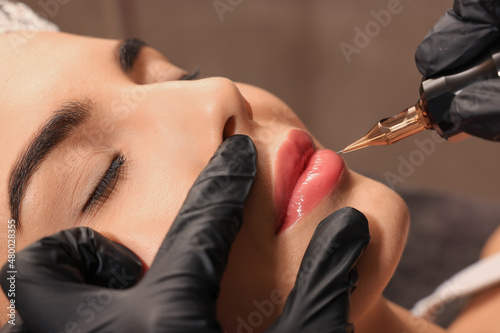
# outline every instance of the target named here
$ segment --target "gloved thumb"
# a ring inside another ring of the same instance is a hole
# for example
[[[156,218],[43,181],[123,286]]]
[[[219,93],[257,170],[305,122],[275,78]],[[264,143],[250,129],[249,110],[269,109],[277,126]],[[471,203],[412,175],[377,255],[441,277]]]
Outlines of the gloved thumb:
[[[500,36],[498,29],[500,25],[500,19],[498,15],[500,8],[500,2],[475,0],[465,1],[456,0],[453,9],[446,12],[430,30],[416,50],[415,57],[417,68],[425,78],[433,77],[444,71],[450,71],[467,63],[493,44]]]
[[[352,332],[353,326],[348,323],[349,317],[349,296],[356,286],[358,279],[357,271],[354,267],[370,239],[367,220],[363,214],[354,208],[346,207],[335,212],[322,221],[318,226],[304,255],[295,284],[287,300],[282,314],[267,332]]]

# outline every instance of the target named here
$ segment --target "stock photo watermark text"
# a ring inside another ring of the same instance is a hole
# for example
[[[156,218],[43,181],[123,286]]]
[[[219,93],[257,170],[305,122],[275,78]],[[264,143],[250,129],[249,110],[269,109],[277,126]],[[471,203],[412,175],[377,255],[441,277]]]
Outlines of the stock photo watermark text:
[[[9,289],[5,292],[9,300],[9,305],[7,306],[7,310],[8,324],[15,325],[16,317],[16,308],[15,304],[16,288],[16,277],[17,273],[15,261],[16,253],[16,221],[12,219],[7,221],[7,246],[8,260],[6,264],[8,268],[7,273],[9,275],[5,278],[8,280]]]

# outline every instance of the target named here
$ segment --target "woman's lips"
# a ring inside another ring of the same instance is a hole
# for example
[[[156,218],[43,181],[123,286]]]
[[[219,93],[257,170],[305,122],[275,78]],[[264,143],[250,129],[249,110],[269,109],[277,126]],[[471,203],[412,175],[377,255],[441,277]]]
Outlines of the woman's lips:
[[[275,232],[278,233],[293,226],[307,214],[328,194],[333,190],[345,166],[343,159],[331,150],[323,149],[316,151],[312,138],[302,130],[291,130],[286,139],[278,150],[275,167],[275,206],[278,213]]]

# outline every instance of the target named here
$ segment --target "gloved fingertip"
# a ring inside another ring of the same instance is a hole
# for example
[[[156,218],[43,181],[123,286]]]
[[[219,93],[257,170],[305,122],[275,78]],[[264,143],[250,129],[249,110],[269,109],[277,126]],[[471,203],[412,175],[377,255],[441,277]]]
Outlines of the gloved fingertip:
[[[368,240],[370,239],[368,221],[365,215],[358,210],[352,207],[344,207],[331,214],[318,225],[316,232],[320,234],[329,233],[337,233],[341,229],[352,232],[357,237],[362,237]]]
[[[425,51],[422,51],[422,47],[426,47],[421,44],[417,49],[415,53],[415,60],[416,66],[418,70],[422,75],[424,78],[424,80],[434,74],[434,71],[429,63],[429,61],[426,57],[425,55]]]
[[[242,134],[236,134],[230,137],[229,137],[221,143],[221,146],[230,146],[241,152],[245,152],[254,156],[256,152],[255,147],[255,146],[252,140],[249,136]]]
[[[257,154],[255,146],[249,136],[243,135],[233,135],[222,142],[206,166],[196,180],[189,192],[176,220],[183,220],[185,213],[192,214],[193,211],[204,209],[210,206],[214,207],[223,204],[231,203],[242,208],[253,184],[257,170],[256,156]],[[175,230],[175,221],[171,230]]]
[[[111,240],[111,242],[115,247],[117,251],[116,254],[116,259],[124,262],[126,261],[134,264],[134,274],[139,276],[144,273],[147,266],[144,262],[135,252],[131,250],[127,247],[122,244],[115,241]]]
[[[198,177],[189,192],[176,220],[183,219],[186,212],[190,214],[194,211],[202,209],[211,206],[213,207],[231,202],[232,205],[243,206],[253,184],[257,170],[257,164],[256,162],[257,154],[255,146],[250,137],[243,135],[233,135],[221,143],[207,165]],[[175,229],[175,221],[171,229]]]
[[[497,40],[499,36],[498,29],[486,19],[485,21],[465,18],[458,14],[453,10],[448,10],[436,23],[427,34],[415,52],[415,59],[418,70],[425,78],[431,78],[446,72],[450,72],[472,60],[480,54]],[[481,14],[478,10],[476,14]]]
[[[88,283],[99,285],[110,284],[110,281],[117,281],[113,285],[107,287],[127,288],[136,284],[144,274],[145,268],[141,259],[131,250],[125,246],[102,235],[95,231],[94,236],[96,240],[96,256],[99,264],[87,280]]]
[[[142,261],[130,250],[124,246],[111,240],[93,229],[86,227],[78,227],[67,229],[50,236],[46,237],[31,245],[33,248],[31,252],[34,259],[40,262],[47,262],[48,266],[57,257],[60,264],[64,264],[64,267],[74,267],[80,278],[87,283],[101,286],[114,287],[109,285],[111,280],[120,280],[121,284],[128,284],[122,287],[128,287],[134,285],[142,275],[143,271]],[[119,278],[116,276],[126,276],[126,278]]]
[[[209,166],[214,164],[219,165],[224,165],[228,167],[230,171],[235,171],[245,173],[249,173],[255,175],[256,169],[257,151],[253,142],[249,136],[240,134],[238,134],[230,137],[223,141],[217,150],[209,164]]]
[[[352,260],[356,261],[370,240],[369,227],[368,222],[364,214],[352,207],[345,207],[336,211],[323,220],[317,227],[312,237],[304,257],[322,258],[322,262],[328,270],[332,264],[340,260],[349,252],[356,253],[352,256]],[[337,260],[332,258],[337,256]],[[330,258],[328,261],[323,259]]]
[[[358,281],[358,275],[355,266],[369,240],[369,233],[368,222],[363,213],[353,207],[346,207],[336,211],[323,220],[318,226],[304,255],[294,286],[287,299],[279,324],[285,323],[287,327],[297,327],[297,323],[308,332],[317,332],[321,322],[328,328],[328,332],[353,332],[353,325],[348,323],[349,315],[349,296]]]

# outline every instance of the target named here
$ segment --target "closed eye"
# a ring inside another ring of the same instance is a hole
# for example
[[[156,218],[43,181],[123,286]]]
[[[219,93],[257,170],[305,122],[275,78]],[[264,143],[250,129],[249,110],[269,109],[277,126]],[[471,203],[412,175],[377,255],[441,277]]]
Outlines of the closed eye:
[[[98,205],[102,205],[106,201],[113,191],[116,184],[119,179],[125,159],[123,154],[118,154],[120,155],[115,155],[109,167],[103,176],[101,180],[94,190],[85,204],[82,210],[83,213],[88,213],[97,208]]]
[[[145,42],[137,38],[130,38],[125,40],[118,46],[118,59],[121,67],[123,71],[127,74],[131,72],[138,57],[140,52],[148,44]],[[181,77],[179,80],[193,80],[197,79],[200,73],[199,69],[198,69]]]

